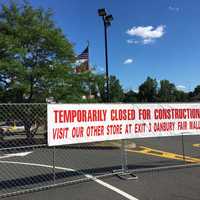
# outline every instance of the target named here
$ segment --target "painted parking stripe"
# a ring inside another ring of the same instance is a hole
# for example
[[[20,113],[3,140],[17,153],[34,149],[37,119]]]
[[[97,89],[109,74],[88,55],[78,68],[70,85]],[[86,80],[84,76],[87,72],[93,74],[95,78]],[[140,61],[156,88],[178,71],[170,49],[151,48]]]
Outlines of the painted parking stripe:
[[[129,200],[140,200],[127,193],[121,190],[116,187],[112,186],[112,185],[105,182],[99,179],[98,179],[91,175],[87,174],[82,174],[87,178],[89,178],[95,182],[115,192]],[[53,166],[52,165],[48,165],[35,163],[19,162],[13,161],[6,161],[0,160],[0,163],[13,164],[24,165],[31,166],[42,167],[49,168],[53,168]],[[56,169],[67,171],[71,171],[76,172],[76,170],[75,169],[67,168],[63,167],[55,166],[55,170]]]
[[[112,185],[109,184],[105,182],[90,175],[86,174],[85,176],[88,178],[90,178],[94,181],[107,188],[121,195],[130,200],[138,200],[138,199],[127,193],[117,188]]]
[[[191,146],[196,147],[200,148],[200,144],[198,143],[199,144],[194,144]]]
[[[28,152],[22,152],[16,153],[6,154],[2,156],[0,156],[0,159],[2,159],[14,157],[24,157],[32,153],[32,151]]]
[[[142,146],[140,146],[136,149],[126,149],[127,152],[139,153],[140,154],[149,155],[153,156],[160,157],[168,159],[171,159],[184,161],[192,163],[200,163],[200,159],[192,157],[186,156],[183,158],[183,155],[173,153],[159,150],[155,149],[152,149],[148,147]]]

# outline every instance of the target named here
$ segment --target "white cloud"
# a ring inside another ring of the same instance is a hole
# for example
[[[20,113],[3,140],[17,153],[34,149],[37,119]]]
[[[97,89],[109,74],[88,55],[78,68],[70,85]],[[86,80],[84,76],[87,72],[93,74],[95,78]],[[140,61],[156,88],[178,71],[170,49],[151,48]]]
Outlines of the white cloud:
[[[124,61],[124,64],[129,64],[133,63],[133,59],[129,59],[131,58],[127,59]]]
[[[171,11],[179,12],[180,10],[180,8],[171,6],[170,6],[167,8]]]
[[[182,85],[177,85],[176,88],[181,91],[186,91],[186,87]]]
[[[144,45],[147,44],[153,43],[154,41],[154,39],[150,38],[146,38],[148,39],[144,39],[143,42]]]
[[[152,26],[148,26],[144,27],[140,26],[138,27],[134,27],[130,29],[127,30],[127,34],[131,35],[132,36],[138,36],[144,38],[159,38],[163,36],[164,32],[164,30],[165,26],[161,25],[156,28],[155,28]]]
[[[139,42],[136,40],[130,40],[132,39],[127,40],[128,43],[135,43],[135,41],[137,41],[137,43],[148,44],[152,43],[153,42],[157,39],[162,37],[164,35],[165,31],[165,25],[161,25],[159,26],[154,28],[153,26],[144,26],[132,27],[132,28],[127,30],[126,33],[131,36],[136,36],[140,38],[141,38],[141,42]]]
[[[127,43],[132,44],[139,44],[140,42],[141,41],[130,39],[129,40],[128,38]]]

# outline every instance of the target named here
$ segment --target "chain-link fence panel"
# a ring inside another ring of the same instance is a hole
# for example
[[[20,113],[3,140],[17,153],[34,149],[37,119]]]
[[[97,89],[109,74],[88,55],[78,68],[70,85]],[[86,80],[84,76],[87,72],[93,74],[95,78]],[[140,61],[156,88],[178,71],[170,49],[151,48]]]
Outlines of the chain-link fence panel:
[[[191,159],[192,163],[200,163],[200,136],[191,136],[185,135],[183,134],[182,138],[184,151],[185,157],[186,162],[187,160]]]
[[[16,147],[29,145],[40,144],[46,144],[47,128],[46,120],[47,114],[47,105],[45,104],[0,104],[0,148]]]
[[[73,145],[53,147],[47,147],[47,104],[0,104],[0,176],[1,180],[0,185],[0,198],[8,195],[40,189],[62,184],[88,180],[92,177],[112,174],[117,169],[121,169],[121,146],[120,141],[112,142],[105,142]]]
[[[31,188],[36,187],[52,182],[52,170],[49,163],[51,164],[52,156],[51,150],[46,148],[47,124],[46,125],[47,109],[47,104],[0,104],[0,175],[1,179],[0,186],[0,196],[5,194],[19,191]],[[44,160],[48,163],[49,167],[47,165],[46,167],[42,166]],[[42,152],[45,151],[45,156],[40,153],[35,152]]]
[[[184,135],[176,137],[163,137],[157,138],[120,140],[81,144],[52,147],[47,146],[47,104],[0,104],[0,182],[0,198],[9,194],[13,194],[37,190],[55,186],[83,181],[90,180],[96,177],[100,177],[117,174],[126,174],[130,171],[145,170],[156,168],[179,165],[200,163],[200,158],[199,154],[200,148],[200,144],[199,136],[188,136]]]
[[[3,196],[4,194],[13,193],[20,191],[31,189],[35,187],[40,187],[48,185],[53,183],[53,167],[52,165],[53,153],[52,149],[49,149],[44,146],[36,145],[38,146],[16,148],[4,149],[0,151],[1,155],[0,164],[0,175],[1,179],[0,188],[0,196]],[[46,152],[44,153],[41,152]]]
[[[200,138],[200,136],[187,136],[183,134],[182,136],[170,137],[151,138],[145,139],[139,139],[127,140],[125,150],[127,158],[127,165],[129,170],[136,170],[147,171],[153,168],[168,168],[177,166],[196,165],[200,165],[200,150],[197,145]]]
[[[107,174],[112,174],[116,168],[117,169],[121,168],[120,147],[116,146],[110,142],[103,142],[99,143],[83,144],[64,146],[59,146],[55,148],[55,160],[56,166],[67,169],[69,173],[65,173],[66,177],[61,177],[56,174],[56,183],[60,183],[62,181],[73,181],[77,179],[84,179],[88,177],[88,175],[93,176],[99,176]]]
[[[102,144],[98,143],[90,145],[76,145],[53,147],[49,147],[45,145],[38,145],[19,147],[5,148],[0,150],[0,175],[1,179],[0,186],[0,197],[3,197],[12,194],[20,193],[55,186],[59,184],[68,184],[87,180],[97,176],[104,176],[109,174],[113,174],[115,170],[121,168],[120,148],[106,142]]]

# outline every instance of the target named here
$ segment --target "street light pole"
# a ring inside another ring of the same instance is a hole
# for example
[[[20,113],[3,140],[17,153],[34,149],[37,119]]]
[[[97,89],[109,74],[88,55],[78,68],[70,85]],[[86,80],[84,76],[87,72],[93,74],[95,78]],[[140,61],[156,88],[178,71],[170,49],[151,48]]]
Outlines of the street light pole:
[[[106,101],[109,102],[110,102],[110,94],[109,79],[108,62],[108,55],[107,38],[107,30],[108,26],[110,26],[113,19],[112,15],[107,15],[106,11],[103,7],[103,9],[99,9],[98,12],[99,16],[101,16],[103,20],[104,28],[104,32],[105,48],[105,56],[106,72]]]
[[[105,55],[106,69],[106,96],[107,102],[110,102],[110,91],[109,82],[109,78],[108,63],[108,54],[107,39],[107,26],[104,20],[104,30],[105,44]]]

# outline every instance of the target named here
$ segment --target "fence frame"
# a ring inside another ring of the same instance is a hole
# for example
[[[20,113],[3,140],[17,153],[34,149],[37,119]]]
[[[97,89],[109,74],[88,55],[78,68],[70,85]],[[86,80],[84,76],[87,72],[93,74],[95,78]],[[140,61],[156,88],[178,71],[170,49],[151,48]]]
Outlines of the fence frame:
[[[57,156],[56,151],[56,147],[48,147],[46,138],[45,137],[46,142],[45,144],[27,145],[17,147],[8,147],[0,148],[0,152],[7,151],[19,150],[20,151],[26,149],[33,149],[39,148],[41,147],[46,149],[47,148],[51,149],[52,153],[52,183],[47,185],[25,189],[21,189],[13,192],[9,192],[1,194],[0,193],[0,198],[9,197],[15,195],[23,194],[31,192],[35,192],[44,190],[56,187],[78,183],[94,180],[92,179],[97,178],[102,178],[117,175],[121,178],[126,179],[124,180],[131,179],[137,179],[137,176],[134,174],[139,174],[139,173],[158,170],[160,171],[164,170],[177,169],[187,167],[185,168],[194,167],[199,167],[200,163],[194,164],[188,164],[185,159],[185,147],[184,134],[183,132],[180,138],[180,139],[182,143],[182,154],[184,161],[184,163],[179,165],[167,166],[157,167],[145,169],[138,169],[134,170],[128,169],[128,165],[127,148],[127,140],[121,140],[121,158],[120,162],[121,168],[118,170],[113,170],[112,172],[94,176],[90,177],[76,178],[78,179],[65,181],[58,183],[56,181],[56,158]],[[20,106],[27,105],[33,105],[37,106],[38,105],[42,105],[47,107],[47,103],[39,104],[41,103],[29,104],[8,104],[4,103],[6,104],[0,104],[0,109],[2,105],[3,106],[15,106],[22,105]]]

